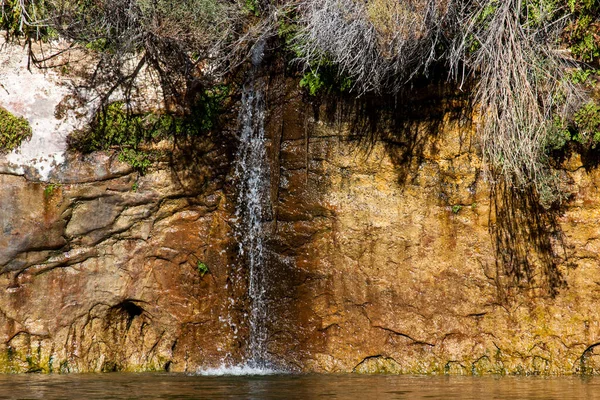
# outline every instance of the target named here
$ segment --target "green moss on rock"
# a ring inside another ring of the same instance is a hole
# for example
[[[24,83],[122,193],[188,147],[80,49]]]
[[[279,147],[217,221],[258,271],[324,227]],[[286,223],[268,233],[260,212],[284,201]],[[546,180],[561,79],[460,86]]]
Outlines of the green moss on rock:
[[[401,374],[403,373],[401,365],[393,359],[388,357],[378,356],[373,357],[368,357],[355,367],[354,372],[361,374]]]
[[[25,118],[16,116],[0,106],[0,152],[5,153],[11,151],[20,146],[23,140],[31,138],[32,130],[28,122]]]

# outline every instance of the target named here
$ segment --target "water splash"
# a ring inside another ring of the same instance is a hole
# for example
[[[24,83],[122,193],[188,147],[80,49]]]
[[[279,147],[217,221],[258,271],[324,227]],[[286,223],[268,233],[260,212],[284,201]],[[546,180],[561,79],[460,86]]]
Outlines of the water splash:
[[[264,221],[270,219],[270,175],[267,155],[264,123],[265,113],[265,104],[262,80],[255,76],[264,53],[264,44],[260,43],[255,46],[252,57],[253,68],[248,81],[243,89],[239,119],[240,125],[240,142],[236,160],[235,174],[238,180],[238,194],[236,214],[238,223],[239,251],[242,258],[246,260],[249,274],[249,287],[248,292],[251,302],[249,317],[250,328],[247,360],[245,368],[268,368],[270,364],[266,345],[268,337],[266,322],[268,317],[266,293],[267,280],[266,266]]]
[[[215,368],[202,369],[197,372],[198,375],[207,376],[260,376],[280,374],[281,372],[276,370],[262,367],[253,367],[246,365],[241,365],[237,366],[223,366]]]

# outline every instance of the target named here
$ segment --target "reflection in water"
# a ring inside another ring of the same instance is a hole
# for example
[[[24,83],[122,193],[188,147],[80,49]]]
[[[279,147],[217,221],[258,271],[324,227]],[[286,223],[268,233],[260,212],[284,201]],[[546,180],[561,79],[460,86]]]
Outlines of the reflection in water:
[[[217,377],[193,376],[178,374],[114,374],[30,375],[0,375],[0,399],[210,399],[358,399],[362,400],[379,399],[423,399],[427,398],[454,399],[568,399],[600,398],[600,378],[561,377],[557,378],[527,377],[458,377],[446,376],[438,377],[416,376],[312,375],[226,376]]]

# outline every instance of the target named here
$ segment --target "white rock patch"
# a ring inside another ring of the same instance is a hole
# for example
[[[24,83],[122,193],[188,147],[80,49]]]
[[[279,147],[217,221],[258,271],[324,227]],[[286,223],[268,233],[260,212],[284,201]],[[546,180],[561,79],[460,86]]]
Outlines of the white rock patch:
[[[37,173],[39,179],[44,181],[48,180],[50,172],[64,161],[65,156],[67,135],[74,130],[77,124],[77,120],[72,114],[62,119],[56,119],[55,114],[55,108],[69,91],[68,87],[61,83],[61,77],[53,70],[41,70],[33,66],[28,71],[27,66],[28,62],[27,49],[15,44],[6,43],[0,38],[0,105],[15,115],[25,117],[29,122],[32,129],[32,137],[11,153],[0,157],[0,162],[4,171],[19,174],[24,174],[25,170],[33,168]]]

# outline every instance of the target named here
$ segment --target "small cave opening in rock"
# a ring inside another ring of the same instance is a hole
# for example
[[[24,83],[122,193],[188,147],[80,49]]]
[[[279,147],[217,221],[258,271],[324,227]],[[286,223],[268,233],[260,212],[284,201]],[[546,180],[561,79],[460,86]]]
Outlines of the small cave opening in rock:
[[[120,303],[112,307],[113,311],[125,317],[127,324],[127,329],[129,329],[134,318],[139,316],[144,313],[144,309],[138,305],[132,300],[125,300]]]

